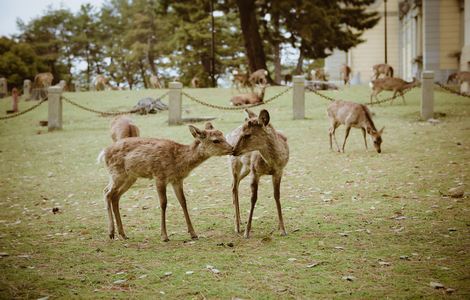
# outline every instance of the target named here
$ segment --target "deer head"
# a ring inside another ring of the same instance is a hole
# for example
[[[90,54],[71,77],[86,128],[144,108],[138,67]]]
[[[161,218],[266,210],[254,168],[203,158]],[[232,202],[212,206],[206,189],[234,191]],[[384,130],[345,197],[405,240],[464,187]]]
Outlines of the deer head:
[[[378,131],[370,128],[367,131],[372,138],[373,143],[375,148],[378,153],[381,153],[381,149],[382,139],[381,137],[383,133],[384,129],[384,127]]]
[[[261,149],[267,145],[269,138],[266,131],[269,124],[270,118],[268,111],[263,109],[258,116],[253,112],[247,109],[245,111],[248,116],[245,120],[245,122],[242,126],[241,134],[237,142],[234,147],[233,155],[237,156],[249,152]]]
[[[207,155],[212,156],[218,156],[227,155],[232,153],[232,147],[226,140],[222,132],[214,128],[210,122],[206,122],[204,131],[192,125],[189,125],[189,129],[194,138],[200,143],[201,150]]]

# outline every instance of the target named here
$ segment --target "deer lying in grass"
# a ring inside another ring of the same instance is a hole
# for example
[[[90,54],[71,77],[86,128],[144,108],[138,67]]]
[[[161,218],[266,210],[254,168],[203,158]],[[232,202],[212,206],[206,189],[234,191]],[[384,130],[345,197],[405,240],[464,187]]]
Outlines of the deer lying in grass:
[[[231,100],[230,101],[232,105],[237,106],[244,105],[255,104],[263,102],[265,93],[266,86],[262,86],[260,91],[259,94],[255,93],[251,93],[241,94],[233,96]]]
[[[417,81],[414,77],[412,82],[408,82],[403,80],[403,79],[391,77],[382,78],[371,81],[370,84],[372,91],[370,98],[371,104],[374,96],[376,100],[378,100],[377,96],[382,90],[389,91],[394,91],[393,98],[398,94],[400,94],[403,100],[403,103],[406,104],[404,96],[404,91],[419,85],[419,81]],[[391,103],[393,103],[393,99],[392,99]]]
[[[382,73],[385,77],[393,77],[394,72],[393,67],[387,64],[377,64],[372,67],[373,76],[371,77],[374,79],[379,79],[379,77]]]
[[[183,210],[189,234],[193,239],[197,238],[188,213],[183,187],[183,181],[191,171],[212,156],[220,156],[232,153],[232,146],[228,144],[222,132],[213,128],[210,123],[206,123],[205,130],[201,130],[189,124],[189,130],[196,140],[190,145],[184,145],[170,140],[151,138],[128,138],[120,140],[105,149],[99,156],[104,156],[107,169],[110,175],[110,181],[104,191],[109,221],[109,238],[114,239],[115,233],[113,215],[116,221],[119,234],[123,239],[127,238],[124,232],[119,210],[119,199],[135,182],[139,178],[147,178],[155,180],[161,208],[161,237],[163,241],[169,241],[166,226],[166,212],[167,202],[166,189],[168,184],[172,185],[177,198]]]
[[[344,152],[345,146],[351,127],[359,128],[362,130],[366,149],[368,149],[367,145],[366,134],[367,133],[371,136],[376,152],[381,153],[381,148],[382,138],[381,138],[384,128],[378,131],[377,130],[372,119],[370,112],[366,105],[346,101],[336,100],[329,105],[327,109],[327,113],[330,120],[331,126],[329,129],[330,150],[333,150],[332,145],[333,136],[338,152],[341,152],[336,139],[335,132],[337,127],[342,124],[346,126],[346,131],[342,149],[343,154]]]
[[[249,174],[251,174],[251,206],[247,225],[245,231],[244,237],[248,238],[250,233],[253,213],[257,199],[258,187],[260,177],[264,175],[271,175],[273,183],[274,195],[278,214],[279,224],[281,235],[286,235],[282,214],[280,199],[280,185],[284,168],[289,160],[289,150],[286,137],[274,129],[270,122],[270,117],[267,110],[261,110],[259,117],[253,112],[246,109],[248,116],[244,124],[227,135],[227,141],[234,146],[233,151],[234,156],[230,156],[231,169],[233,177],[232,190],[232,196],[235,209],[235,232],[240,233],[240,216],[238,190],[240,181]]]
[[[249,77],[249,82],[252,88],[256,86],[258,84],[264,86],[268,85],[267,84],[267,79],[268,71],[264,69],[258,69],[258,70],[252,73]]]
[[[456,72],[449,75],[448,77],[447,84],[451,83],[452,82],[457,82],[459,85],[463,83],[464,82],[466,82],[470,84],[470,72],[468,71],[459,71],[461,72]]]
[[[112,120],[111,125],[111,137],[114,143],[115,142],[121,139],[129,137],[139,137],[140,133],[139,129],[133,122],[129,117],[123,116],[117,116]]]

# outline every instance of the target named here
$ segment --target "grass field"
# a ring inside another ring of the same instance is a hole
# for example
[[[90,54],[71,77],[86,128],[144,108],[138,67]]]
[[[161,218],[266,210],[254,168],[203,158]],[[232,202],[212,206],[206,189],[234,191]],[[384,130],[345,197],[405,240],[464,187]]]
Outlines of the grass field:
[[[407,93],[407,106],[397,99],[394,105],[386,104],[373,108],[377,127],[385,126],[381,155],[372,150],[365,151],[360,130],[352,129],[344,155],[329,151],[328,138],[327,102],[310,93],[306,94],[306,120],[292,121],[292,91],[263,107],[270,111],[272,124],[287,135],[290,148],[290,156],[281,187],[281,199],[288,236],[279,237],[270,177],[262,177],[251,237],[247,239],[234,233],[229,169],[226,157],[211,158],[192,173],[185,181],[185,190],[194,227],[200,238],[196,242],[189,239],[181,208],[170,188],[167,227],[171,242],[163,243],[160,239],[160,210],[153,181],[141,179],[121,198],[121,213],[128,240],[109,240],[107,232],[107,216],[101,192],[109,180],[104,165],[96,165],[96,158],[101,149],[110,144],[109,128],[110,118],[99,116],[64,103],[64,130],[50,133],[37,123],[47,119],[47,103],[20,117],[0,122],[0,298],[79,298],[278,299],[346,298],[361,299],[397,298],[470,298],[470,209],[468,193],[463,199],[445,196],[448,189],[468,182],[470,171],[470,99],[436,91],[435,100],[440,122],[435,125],[419,120],[420,89]],[[101,110],[127,110],[144,96],[164,94],[162,90],[143,90],[64,94],[82,104]],[[133,116],[142,136],[170,138],[182,143],[190,143],[193,139],[187,126],[167,126],[167,112],[155,115]],[[214,110],[184,99],[185,117],[215,116],[214,126],[224,132],[234,129],[244,120],[243,112]],[[199,89],[186,91],[212,103],[227,105],[232,91],[225,89]],[[369,88],[353,87],[336,92],[327,92],[333,97],[363,102],[368,99]],[[249,180],[245,179],[241,186],[242,219],[246,221],[249,205]],[[11,106],[11,98],[0,100],[0,116]],[[276,87],[267,90],[268,98],[284,88]],[[440,282],[446,289],[434,289],[429,282]],[[337,137],[341,142],[345,127],[339,127]],[[31,102],[20,102],[20,110],[30,106]],[[208,269],[207,264],[219,270],[218,275]],[[53,207],[59,207],[59,213],[52,214]]]

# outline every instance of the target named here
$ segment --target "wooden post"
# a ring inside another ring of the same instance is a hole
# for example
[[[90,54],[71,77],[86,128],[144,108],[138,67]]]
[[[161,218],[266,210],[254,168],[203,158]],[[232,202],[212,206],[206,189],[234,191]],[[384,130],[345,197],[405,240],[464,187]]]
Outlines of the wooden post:
[[[62,88],[58,86],[52,86],[48,88],[48,131],[58,130],[62,129],[62,99],[61,101]]]
[[[421,110],[421,117],[424,121],[434,117],[434,112],[434,71],[422,71],[422,87]]]
[[[169,114],[168,121],[169,125],[178,125],[182,123],[182,87],[183,87],[182,83],[178,82],[170,82],[169,85]]]
[[[0,98],[2,98],[7,97],[8,93],[7,82],[6,78],[2,77],[0,79]]]
[[[304,76],[294,76],[293,79],[293,116],[294,120],[299,119],[304,119],[305,117],[305,80]]]
[[[24,79],[23,90],[23,94],[24,100],[30,100],[31,96],[31,80],[27,79],[25,81]]]

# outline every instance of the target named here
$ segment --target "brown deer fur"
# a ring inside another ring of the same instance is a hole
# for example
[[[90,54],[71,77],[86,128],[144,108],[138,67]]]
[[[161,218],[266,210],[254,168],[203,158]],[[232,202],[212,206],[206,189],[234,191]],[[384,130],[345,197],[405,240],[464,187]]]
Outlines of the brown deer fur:
[[[344,64],[343,64],[340,71],[341,77],[345,85],[349,84],[350,80],[350,76],[352,72],[351,68],[348,65]]]
[[[371,114],[366,105],[346,101],[336,100],[329,105],[327,109],[327,113],[330,120],[331,126],[329,129],[330,150],[333,150],[332,145],[333,136],[338,152],[341,152],[335,135],[335,131],[338,126],[342,124],[346,126],[346,131],[342,149],[344,153],[345,146],[351,127],[360,128],[362,131],[366,150],[367,148],[366,132],[370,135],[373,141],[374,146],[377,152],[381,154],[381,146],[382,140],[381,136],[383,132],[384,128],[379,131],[378,132],[372,120]]]
[[[377,96],[382,90],[389,91],[394,91],[393,97],[394,99],[397,94],[400,94],[403,100],[403,103],[406,104],[404,96],[404,90],[415,87],[415,86],[419,85],[419,81],[417,81],[414,77],[412,82],[407,82],[402,79],[393,77],[385,77],[387,78],[382,78],[371,81],[370,86],[371,84],[372,92],[370,98],[371,103],[374,96],[377,101]],[[391,104],[393,102],[393,98],[392,100]]]
[[[461,72],[456,72],[449,75],[448,77],[447,84],[448,84],[455,81],[459,84],[461,84],[464,82],[466,82],[470,84],[470,72],[468,71],[459,71]]]
[[[129,117],[123,116],[117,116],[112,120],[111,125],[111,137],[114,143],[115,142],[121,139],[129,137],[139,137],[140,133],[139,129],[132,121]]]
[[[382,74],[386,77],[393,77],[394,71],[392,67],[390,65],[386,64],[377,64],[372,67],[373,75],[373,79],[378,79],[381,74]]]
[[[259,94],[253,93],[249,93],[237,95],[232,97],[230,101],[232,105],[237,106],[244,105],[255,104],[263,102],[264,98],[265,90],[266,86],[262,86]]]
[[[267,83],[267,77],[266,77],[268,74],[267,70],[263,69],[258,69],[249,76],[249,82],[252,88],[258,84],[265,86]]]
[[[119,199],[135,182],[139,178],[147,178],[155,180],[160,202],[161,214],[161,237],[163,241],[168,241],[166,226],[166,212],[167,202],[166,189],[168,184],[172,185],[177,198],[183,210],[188,230],[192,238],[197,238],[188,213],[183,187],[183,180],[189,175],[191,171],[212,156],[220,156],[232,153],[232,147],[225,139],[223,133],[213,128],[211,124],[207,122],[205,130],[201,130],[191,125],[188,126],[195,139],[191,145],[185,145],[169,140],[163,139],[134,137],[120,140],[103,150],[107,169],[110,175],[110,181],[104,191],[109,221],[109,236],[112,240],[115,234],[113,214],[116,221],[119,235],[125,240],[126,236],[124,232],[119,210]]]
[[[151,88],[157,89],[162,88],[160,81],[158,77],[159,76],[153,75],[152,74],[149,81],[150,87]]]
[[[108,81],[108,79],[103,75],[100,74],[96,76],[95,81],[95,87],[96,91],[104,91],[106,86],[109,86]]]
[[[251,174],[251,206],[247,225],[244,236],[248,238],[250,233],[253,214],[257,198],[259,180],[262,175],[272,175],[274,194],[278,215],[279,223],[279,227],[281,235],[286,235],[282,214],[280,198],[280,185],[284,168],[289,160],[289,150],[286,137],[274,129],[270,122],[270,117],[268,111],[262,110],[258,116],[250,110],[246,110],[248,117],[244,124],[227,135],[227,141],[234,145],[233,154],[235,156],[230,156],[231,169],[233,177],[232,188],[232,197],[235,210],[235,232],[240,233],[240,216],[238,190],[240,181],[249,174]]]
[[[33,86],[35,88],[46,88],[50,86],[51,86],[53,79],[54,78],[52,73],[48,72],[44,72],[46,73],[39,73],[35,76]]]
[[[238,70],[234,70],[232,74],[233,75],[232,84],[239,92],[240,90],[240,88],[245,88],[250,86],[248,74],[244,74],[240,73],[239,72]]]
[[[198,77],[193,77],[191,81],[191,84],[192,88],[199,88],[200,82]]]
[[[325,81],[327,81],[327,77],[325,72],[323,68],[319,68],[311,70],[311,74],[312,80]]]

